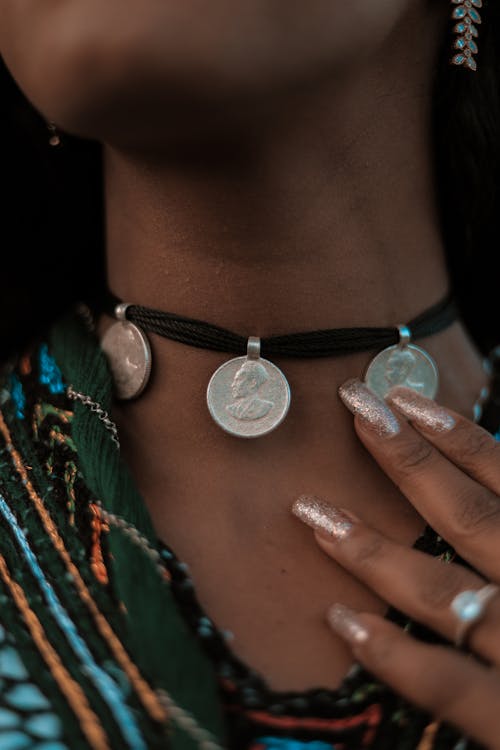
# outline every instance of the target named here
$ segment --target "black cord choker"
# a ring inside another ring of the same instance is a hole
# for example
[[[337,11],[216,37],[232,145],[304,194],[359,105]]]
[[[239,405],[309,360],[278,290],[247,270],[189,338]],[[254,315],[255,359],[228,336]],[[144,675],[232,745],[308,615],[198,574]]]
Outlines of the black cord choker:
[[[262,338],[254,336],[246,337],[206,322],[123,302],[108,290],[97,307],[116,318],[117,322],[107,330],[100,343],[108,359],[114,377],[117,398],[133,399],[142,393],[150,377],[152,360],[151,349],[145,331],[196,347],[243,355],[225,362],[214,373],[207,387],[207,403],[211,416],[223,430],[240,437],[258,437],[275,429],[285,419],[290,403],[290,387],[282,371],[262,355],[273,357],[308,358],[334,356],[384,347],[371,361],[364,375],[365,384],[383,398],[393,385],[405,385],[433,399],[438,391],[438,370],[434,361],[426,351],[410,342],[443,331],[458,318],[458,309],[451,293],[406,324],[400,324],[391,328],[375,327],[342,328],[293,333]]]

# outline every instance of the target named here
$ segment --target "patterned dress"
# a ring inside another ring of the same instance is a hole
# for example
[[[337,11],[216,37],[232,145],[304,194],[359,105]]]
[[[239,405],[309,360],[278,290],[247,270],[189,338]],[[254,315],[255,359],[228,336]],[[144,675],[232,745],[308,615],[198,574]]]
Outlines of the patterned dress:
[[[264,679],[232,654],[230,634],[219,630],[199,605],[188,567],[157,539],[148,512],[119,453],[119,436],[109,416],[112,400],[112,379],[95,335],[75,310],[60,318],[43,337],[6,364],[0,375],[0,750],[78,750],[144,750],[148,748],[259,750],[359,750],[363,748],[390,750],[472,750],[479,746],[402,699],[359,666],[355,666],[337,690],[320,689],[303,692],[272,692]],[[480,423],[496,435],[500,426],[500,366],[492,354],[492,390]],[[446,560],[457,559],[453,550],[428,527],[414,546]],[[442,642],[438,636],[392,609],[387,616],[424,641]]]

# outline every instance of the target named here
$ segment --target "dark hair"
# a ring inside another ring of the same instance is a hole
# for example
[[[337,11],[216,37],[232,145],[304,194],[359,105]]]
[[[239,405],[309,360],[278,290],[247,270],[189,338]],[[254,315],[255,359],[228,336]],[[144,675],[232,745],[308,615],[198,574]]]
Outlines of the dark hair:
[[[1,219],[2,297],[0,304],[0,349],[2,359],[14,350],[20,348],[74,301],[99,293],[104,284],[103,200],[101,147],[99,143],[63,134],[63,147],[52,147],[47,143],[50,135],[44,120],[23,94],[0,59],[0,142],[2,178],[5,187]],[[479,45],[477,73],[450,64],[451,34],[443,40],[434,82],[433,103],[433,126],[438,203],[451,278],[464,322],[483,353],[500,341],[500,318],[497,314],[497,290],[495,246],[500,234],[500,3],[491,0],[484,9]]]
[[[496,242],[500,235],[500,4],[494,0],[487,0],[482,13],[483,23],[480,30],[478,68],[476,72],[449,64],[450,52],[450,39],[444,41],[434,85],[433,113],[436,180],[443,235],[453,288],[456,293],[463,321],[483,353],[488,353],[491,348],[500,342],[500,316],[497,311],[498,283],[496,276]]]
[[[84,298],[90,289],[97,294],[104,284],[105,274],[103,228],[102,150],[100,143],[63,134],[61,146],[49,146],[50,133],[44,119],[25,97],[0,57],[0,157],[1,177],[4,187],[0,212],[1,281],[0,316],[0,360],[21,348],[37,335],[57,316],[77,300]]]

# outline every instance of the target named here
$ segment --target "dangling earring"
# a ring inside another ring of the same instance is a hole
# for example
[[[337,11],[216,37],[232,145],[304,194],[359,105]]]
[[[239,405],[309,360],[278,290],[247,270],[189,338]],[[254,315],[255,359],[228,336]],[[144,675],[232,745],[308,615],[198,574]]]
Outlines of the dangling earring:
[[[452,18],[458,21],[454,27],[454,32],[460,35],[455,39],[454,48],[460,51],[449,61],[453,64],[458,65],[464,65],[474,71],[477,71],[477,64],[472,55],[478,53],[478,47],[473,37],[478,38],[478,30],[475,24],[481,24],[481,18],[479,12],[475,9],[483,7],[482,0],[451,0],[452,5],[458,6],[453,9]]]
[[[53,121],[47,121],[47,127],[51,133],[51,137],[49,139],[49,144],[52,146],[58,146],[61,144],[61,140],[55,124]]]

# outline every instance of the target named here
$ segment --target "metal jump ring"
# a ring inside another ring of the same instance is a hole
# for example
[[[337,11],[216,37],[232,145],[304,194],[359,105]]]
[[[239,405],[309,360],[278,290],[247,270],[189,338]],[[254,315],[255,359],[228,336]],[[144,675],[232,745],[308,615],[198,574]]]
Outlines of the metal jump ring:
[[[500,592],[500,588],[496,585],[491,583],[478,590],[466,590],[457,595],[451,602],[450,607],[458,621],[455,638],[455,643],[457,647],[462,647],[465,643],[468,634],[471,628],[481,620],[485,614],[487,605],[494,596]]]

